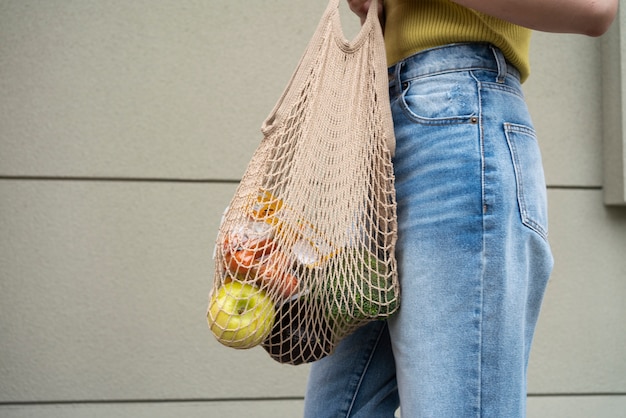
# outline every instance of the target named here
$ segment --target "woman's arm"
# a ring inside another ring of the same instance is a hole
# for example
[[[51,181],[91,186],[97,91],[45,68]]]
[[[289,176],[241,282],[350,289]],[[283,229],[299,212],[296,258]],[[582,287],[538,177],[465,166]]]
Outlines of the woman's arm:
[[[618,6],[618,0],[501,0],[497,1],[489,0],[451,0],[458,4],[509,22],[535,30],[548,32],[577,33],[592,36],[599,36],[606,32],[614,19]]]
[[[509,22],[535,30],[549,32],[576,33],[592,36],[600,36],[608,29],[616,14],[619,0],[451,0],[458,4]],[[360,17],[363,23],[371,0],[347,0],[352,11]],[[379,13],[382,13],[382,7],[379,7]],[[378,0],[381,5],[383,0]]]

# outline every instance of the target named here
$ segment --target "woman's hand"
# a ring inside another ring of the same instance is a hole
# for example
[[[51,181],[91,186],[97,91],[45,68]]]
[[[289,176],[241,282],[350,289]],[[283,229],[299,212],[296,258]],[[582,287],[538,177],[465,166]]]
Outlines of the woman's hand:
[[[381,22],[381,24],[384,23],[384,19],[383,0],[347,0],[351,11],[360,17],[361,23],[362,24],[364,23],[371,3],[373,1],[378,1],[378,11],[377,9],[379,19]]]

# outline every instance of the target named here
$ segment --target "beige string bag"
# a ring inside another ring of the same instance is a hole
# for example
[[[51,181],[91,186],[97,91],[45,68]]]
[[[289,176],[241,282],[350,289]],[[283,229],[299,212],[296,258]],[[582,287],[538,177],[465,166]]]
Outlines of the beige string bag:
[[[262,126],[263,139],[253,156],[231,202],[224,215],[217,238],[215,260],[215,280],[209,299],[207,317],[211,331],[223,345],[242,349],[262,345],[274,360],[295,365],[317,360],[330,354],[340,340],[365,323],[390,317],[399,307],[399,289],[394,251],[397,230],[394,180],[391,159],[395,146],[387,85],[388,81],[383,37],[374,0],[362,29],[351,43],[344,39],[337,0],[330,0],[316,31],[282,96]]]

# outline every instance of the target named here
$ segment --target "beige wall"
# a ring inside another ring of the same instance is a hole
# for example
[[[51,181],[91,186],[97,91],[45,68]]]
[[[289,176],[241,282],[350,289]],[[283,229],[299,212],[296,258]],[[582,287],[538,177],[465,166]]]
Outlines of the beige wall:
[[[255,417],[300,416],[307,368],[275,364],[261,349],[237,351],[221,347],[208,332],[204,316],[212,275],[212,251],[218,220],[260,138],[260,125],[282,91],[325,6],[325,2],[150,0],[0,0],[0,417]],[[607,129],[603,108],[603,81],[600,65],[607,57],[600,47],[604,40],[572,36],[535,34],[533,43],[533,75],[525,87],[541,142],[549,187],[551,235],[557,265],[548,290],[529,370],[529,417],[625,417],[626,413],[626,207],[603,205],[603,134]],[[357,30],[356,22],[343,7],[348,35]],[[624,63],[619,56],[607,62]]]

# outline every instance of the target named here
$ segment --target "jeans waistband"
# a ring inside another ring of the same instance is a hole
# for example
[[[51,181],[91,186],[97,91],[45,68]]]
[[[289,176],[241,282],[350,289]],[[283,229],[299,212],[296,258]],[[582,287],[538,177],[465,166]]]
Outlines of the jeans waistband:
[[[461,43],[442,46],[422,51],[406,58],[388,69],[390,83],[393,79],[399,83],[423,76],[460,70],[481,69],[494,70],[497,74],[495,78],[495,82],[504,82],[507,75],[520,79],[519,71],[507,61],[499,48],[487,43]]]

